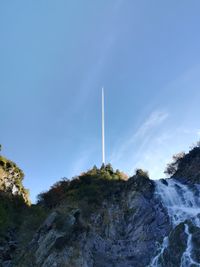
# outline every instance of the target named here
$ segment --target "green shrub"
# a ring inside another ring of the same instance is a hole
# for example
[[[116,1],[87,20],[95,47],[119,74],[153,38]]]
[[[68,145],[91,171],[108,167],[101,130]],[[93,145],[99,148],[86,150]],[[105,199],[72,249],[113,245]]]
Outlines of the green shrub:
[[[27,207],[21,214],[20,219],[21,221],[18,234],[21,245],[25,245],[32,239],[33,235],[48,215],[48,211],[43,208],[43,207],[37,205],[33,205],[31,206],[27,206]]]
[[[127,177],[126,175],[118,170],[114,171],[111,165],[109,164],[105,166],[104,165],[99,169],[95,166],[90,170],[71,180],[64,179],[52,186],[49,191],[42,193],[38,195],[38,204],[39,204],[51,209],[59,205],[64,201],[69,201],[71,200],[81,202],[79,201],[84,201],[96,205],[100,205],[105,198],[111,197],[118,187],[118,185],[122,183]]]
[[[0,235],[7,231],[8,229],[13,227],[17,227],[21,224],[22,220],[22,216],[21,216],[23,212],[26,208],[27,207],[22,197],[18,196],[10,196],[8,195],[4,192],[0,191]]]
[[[149,178],[149,176],[148,172],[141,169],[136,169],[136,175],[146,178]]]

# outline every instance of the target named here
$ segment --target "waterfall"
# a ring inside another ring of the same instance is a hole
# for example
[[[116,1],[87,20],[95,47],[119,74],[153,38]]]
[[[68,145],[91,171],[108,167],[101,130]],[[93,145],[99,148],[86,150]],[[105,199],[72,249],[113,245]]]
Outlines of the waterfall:
[[[163,241],[162,246],[161,245],[160,252],[155,256],[157,257],[153,258],[151,265],[152,267],[155,266],[159,266],[159,262],[160,256],[161,258],[165,249],[166,247],[167,249],[168,243],[168,237],[165,237]]]
[[[200,227],[200,219],[197,214],[200,214],[200,204],[198,199],[192,191],[187,186],[172,179],[168,179],[163,182],[162,180],[155,181],[156,187],[155,192],[156,196],[160,199],[167,210],[172,224],[174,228],[179,224],[184,222],[185,228],[185,233],[187,237],[187,246],[185,251],[182,256],[181,261],[180,267],[195,267],[200,266],[200,264],[196,262],[192,257],[192,235],[189,230],[188,221],[189,221],[195,226]],[[168,245],[168,237],[165,237],[162,244],[161,243],[160,252],[153,259],[150,265],[152,267],[164,267],[159,261],[162,257],[164,251]]]
[[[192,246],[192,235],[189,231],[189,228],[187,224],[185,224],[185,233],[186,233],[188,237],[187,242],[187,246],[186,250],[183,254],[181,260],[181,266],[182,266],[186,267],[191,265],[192,263],[192,266],[200,266],[200,264],[194,261],[191,256]]]

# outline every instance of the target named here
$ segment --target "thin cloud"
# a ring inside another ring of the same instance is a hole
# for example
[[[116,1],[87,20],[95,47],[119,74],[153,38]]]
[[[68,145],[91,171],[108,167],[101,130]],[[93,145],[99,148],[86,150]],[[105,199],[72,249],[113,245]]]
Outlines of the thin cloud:
[[[115,164],[116,163],[132,151],[134,151],[134,146],[137,146],[137,154],[135,154],[136,158],[138,153],[139,155],[141,151],[146,144],[147,144],[154,133],[155,129],[156,129],[167,119],[169,115],[168,112],[159,111],[155,111],[150,114],[150,115],[142,124],[139,128],[133,135],[126,139],[128,140],[122,144],[115,150],[114,151],[111,156],[111,162]],[[138,144],[140,144],[139,146],[138,148]]]
[[[169,115],[167,112],[156,111],[150,114],[150,115],[140,128],[139,128],[134,137],[142,137],[146,135],[151,130],[159,125],[167,119]]]

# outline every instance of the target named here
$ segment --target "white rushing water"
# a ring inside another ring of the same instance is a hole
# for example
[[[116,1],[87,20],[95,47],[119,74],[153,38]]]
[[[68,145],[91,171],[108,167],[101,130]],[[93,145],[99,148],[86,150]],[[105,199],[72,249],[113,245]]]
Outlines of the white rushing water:
[[[185,233],[187,237],[187,246],[185,251],[182,256],[181,261],[180,267],[195,267],[200,266],[200,264],[193,259],[191,254],[193,245],[192,244],[192,235],[189,231],[189,225],[184,221],[189,220],[194,226],[200,227],[200,220],[198,214],[200,214],[200,204],[198,203],[198,199],[194,194],[187,186],[180,183],[172,179],[167,179],[165,184],[160,180],[156,182],[156,188],[155,193],[161,200],[163,204],[167,210],[172,223],[173,227],[177,226],[180,222],[185,222]],[[160,251],[157,255],[152,261],[150,265],[152,267],[164,267],[159,262],[159,260],[168,245],[168,237],[165,237],[161,246]]]

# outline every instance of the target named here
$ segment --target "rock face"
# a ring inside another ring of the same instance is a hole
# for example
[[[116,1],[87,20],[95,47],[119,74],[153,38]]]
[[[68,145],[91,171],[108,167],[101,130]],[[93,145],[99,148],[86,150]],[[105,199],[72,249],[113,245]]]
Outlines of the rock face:
[[[200,163],[200,149],[194,149],[181,160],[177,170],[173,177],[156,181],[150,180],[145,172],[138,170],[134,176],[124,181],[119,171],[114,172],[110,165],[99,169],[95,168],[71,181],[63,180],[52,187],[48,192],[41,194],[39,203],[34,207],[34,211],[25,216],[22,225],[22,230],[16,230],[15,234],[23,238],[12,238],[6,244],[0,242],[0,266],[21,267],[138,267],[193,267],[200,266]],[[35,219],[38,226],[33,229],[30,225]],[[46,213],[42,218],[40,209],[44,209]],[[15,251],[14,256],[10,257],[13,245]],[[23,230],[29,236],[24,240]],[[1,261],[2,256],[5,260]]]
[[[174,173],[172,177],[184,183],[192,183],[190,184],[200,183],[200,148],[199,146],[192,149],[192,150],[181,159],[178,165],[177,171]]]
[[[113,197],[108,201],[104,201],[101,206],[89,216],[85,216],[80,207],[73,208],[69,207],[67,211],[63,212],[62,208],[52,212],[44,223],[39,229],[35,235],[24,255],[20,260],[18,266],[41,266],[45,267],[49,266],[70,266],[105,267],[117,266],[115,267],[134,266],[142,267],[146,266],[150,263],[152,256],[157,252],[157,243],[154,241],[162,242],[163,238],[170,233],[171,227],[166,210],[158,200],[154,196],[154,183],[146,177],[135,176],[129,179],[117,197]],[[141,191],[141,183],[143,186]]]
[[[4,267],[8,266],[13,266],[12,260],[13,260],[15,252],[17,248],[18,243],[17,245],[16,239],[17,239],[14,231],[10,230],[9,231],[8,230],[4,239],[1,238],[0,243],[0,266]]]
[[[24,175],[23,173],[15,163],[9,160],[4,157],[0,156],[0,191],[6,192],[7,193],[11,195],[20,196],[23,198],[26,203],[28,203],[30,202],[28,192],[28,190],[27,190],[23,187],[22,182]]]
[[[22,213],[26,208],[29,203],[28,191],[22,186],[23,173],[16,165],[16,164],[9,160],[4,157],[0,156],[0,266],[5,267],[13,266],[13,260],[15,256],[15,253],[18,247],[17,236],[17,232],[19,225],[22,221]]]

